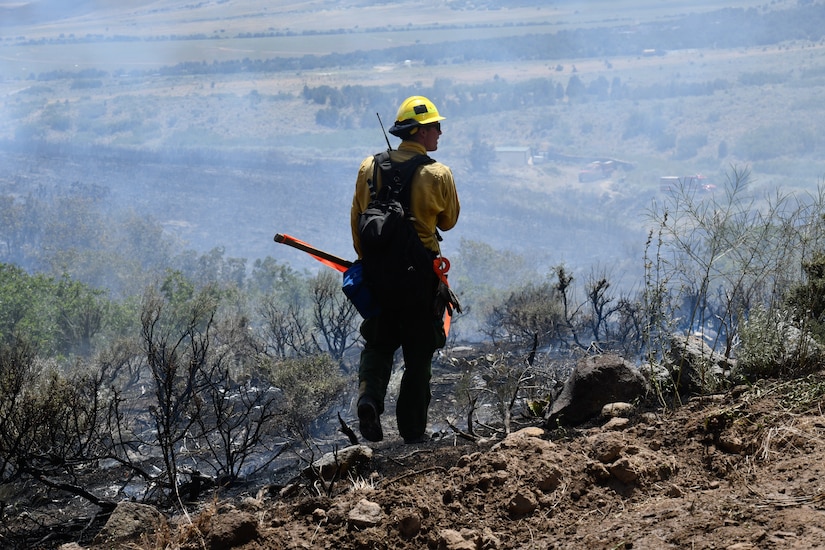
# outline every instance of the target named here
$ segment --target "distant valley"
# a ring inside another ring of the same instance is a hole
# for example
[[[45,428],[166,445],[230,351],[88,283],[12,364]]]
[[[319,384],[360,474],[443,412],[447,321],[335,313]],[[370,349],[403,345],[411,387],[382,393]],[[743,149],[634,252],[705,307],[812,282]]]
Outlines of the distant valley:
[[[1,146],[11,160],[0,167],[0,193],[22,197],[39,185],[59,186],[78,181],[109,188],[108,208],[129,208],[151,217],[184,246],[204,252],[222,246],[228,255],[253,260],[268,255],[314,269],[310,260],[271,243],[274,232],[290,232],[339,254],[349,255],[348,211],[353,175],[361,158],[386,146],[375,113],[389,122],[404,95],[423,93],[436,100],[447,117],[441,149],[433,156],[453,167],[462,197],[462,223],[446,237],[445,251],[456,255],[463,238],[526,255],[540,270],[563,261],[580,271],[600,263],[638,271],[647,228],[646,211],[661,197],[660,177],[705,174],[721,192],[732,166],[751,170],[754,197],[776,188],[812,193],[825,169],[818,129],[825,120],[821,97],[825,79],[822,32],[808,14],[822,13],[821,4],[731,2],[729,11],[704,2],[675,12],[651,2],[598,3],[602,11],[567,2],[473,9],[435,6],[436,19],[416,13],[408,22],[386,5],[348,2],[307,4],[299,11],[280,4],[224,1],[191,5],[182,3],[106,3],[75,5],[72,18],[52,10],[49,21],[3,20],[14,31],[0,41]],[[578,177],[592,160],[621,159],[628,166],[592,183]],[[728,37],[732,45],[696,41],[697,33]],[[529,56],[521,48],[533,43],[552,48]],[[506,155],[514,147],[529,154],[521,164]],[[67,56],[59,67],[50,64],[55,51]],[[721,23],[741,26],[719,34]]]

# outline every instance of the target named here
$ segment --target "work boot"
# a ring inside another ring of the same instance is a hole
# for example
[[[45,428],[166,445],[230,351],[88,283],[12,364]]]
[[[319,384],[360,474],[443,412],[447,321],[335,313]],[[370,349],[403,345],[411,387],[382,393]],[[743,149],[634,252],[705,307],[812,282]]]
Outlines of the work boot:
[[[363,437],[369,441],[374,442],[380,442],[383,438],[383,431],[380,421],[380,417],[377,411],[377,407],[373,399],[367,396],[363,396],[359,399],[357,410],[359,421],[359,428]]]

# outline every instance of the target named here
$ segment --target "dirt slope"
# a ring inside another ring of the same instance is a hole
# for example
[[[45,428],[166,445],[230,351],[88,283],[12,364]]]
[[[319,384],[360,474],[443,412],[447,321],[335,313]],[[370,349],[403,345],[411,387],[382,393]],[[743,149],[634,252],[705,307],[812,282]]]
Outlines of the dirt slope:
[[[178,519],[169,548],[237,547],[246,550],[293,548],[439,548],[462,549],[535,548],[636,548],[753,549],[825,547],[825,396],[825,372],[799,380],[758,384],[722,395],[698,398],[672,410],[635,411],[625,418],[601,419],[581,429],[548,431],[530,426],[502,440],[473,443],[450,436],[415,447],[401,445],[395,438],[373,446],[373,458],[357,468],[351,480],[337,482],[328,497],[317,483],[266,487],[254,496],[209,505],[192,523]]]

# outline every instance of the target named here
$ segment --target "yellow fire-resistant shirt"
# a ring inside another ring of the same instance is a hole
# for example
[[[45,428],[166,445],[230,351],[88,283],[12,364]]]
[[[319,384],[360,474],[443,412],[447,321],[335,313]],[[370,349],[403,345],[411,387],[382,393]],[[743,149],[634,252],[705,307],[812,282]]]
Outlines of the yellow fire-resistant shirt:
[[[435,228],[446,231],[454,227],[458,221],[460,206],[453,176],[449,167],[438,162],[420,166],[412,179],[410,204],[414,226],[425,247],[439,254],[440,250]],[[373,158],[371,155],[362,162],[358,172],[351,210],[351,226],[354,249],[361,259],[360,241],[358,234],[358,220],[361,213],[366,210],[371,199],[367,180],[373,177]],[[397,150],[391,151],[391,159],[395,162],[402,162],[411,158],[417,154],[426,154],[426,149],[421,144],[411,141],[402,141]],[[381,187],[381,171],[378,169],[376,191]]]

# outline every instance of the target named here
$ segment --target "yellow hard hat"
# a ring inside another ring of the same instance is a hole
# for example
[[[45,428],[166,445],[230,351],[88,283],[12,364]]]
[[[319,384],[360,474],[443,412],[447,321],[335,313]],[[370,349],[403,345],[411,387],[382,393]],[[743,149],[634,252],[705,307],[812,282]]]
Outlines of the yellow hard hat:
[[[389,132],[396,136],[401,137],[414,133],[417,126],[424,125],[440,121],[446,118],[441,116],[435,106],[428,98],[421,96],[411,96],[403,101],[397,112],[395,124],[390,128]]]

